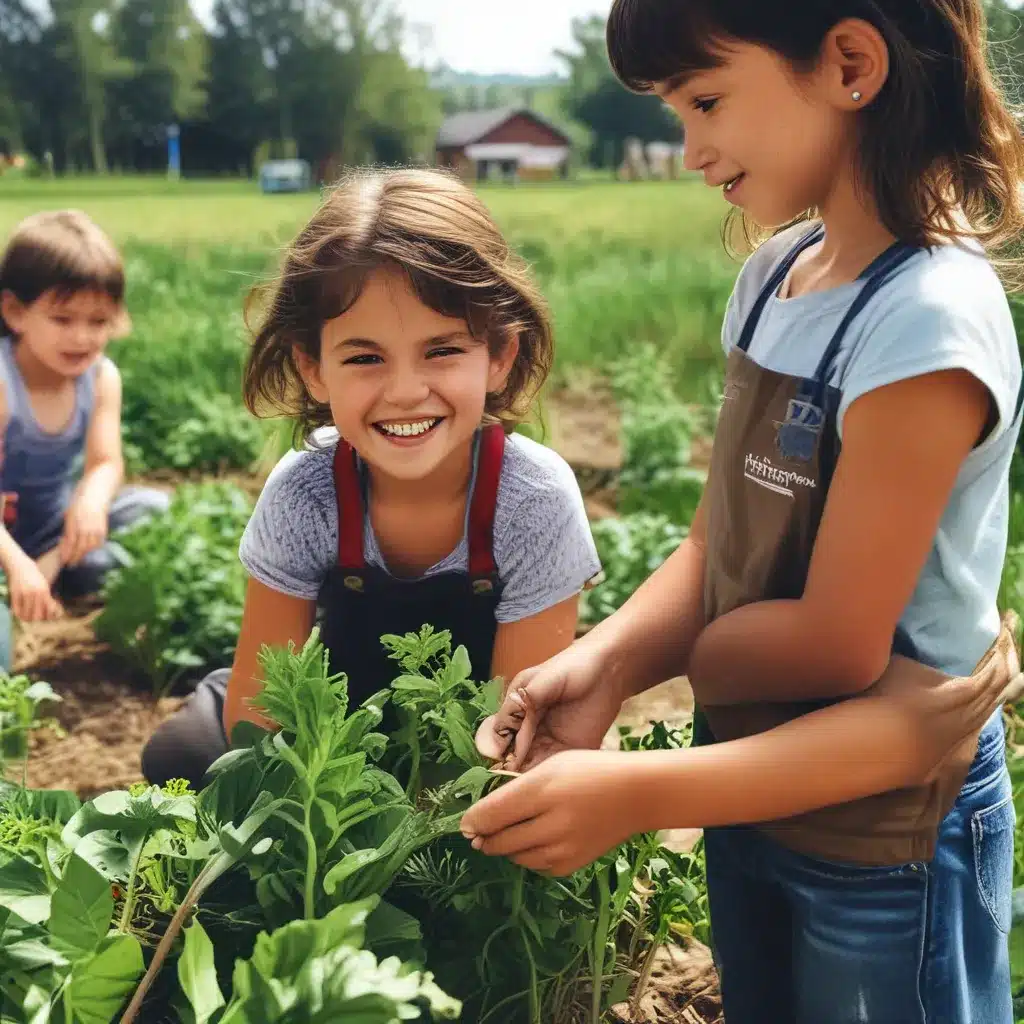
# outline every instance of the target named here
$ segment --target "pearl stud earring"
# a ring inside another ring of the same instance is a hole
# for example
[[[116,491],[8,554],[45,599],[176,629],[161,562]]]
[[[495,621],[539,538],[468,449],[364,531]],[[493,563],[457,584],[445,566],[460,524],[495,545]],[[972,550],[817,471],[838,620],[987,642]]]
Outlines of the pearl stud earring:
[[[852,98],[854,102],[859,102],[862,98],[862,93],[859,91],[854,91],[852,94]]]

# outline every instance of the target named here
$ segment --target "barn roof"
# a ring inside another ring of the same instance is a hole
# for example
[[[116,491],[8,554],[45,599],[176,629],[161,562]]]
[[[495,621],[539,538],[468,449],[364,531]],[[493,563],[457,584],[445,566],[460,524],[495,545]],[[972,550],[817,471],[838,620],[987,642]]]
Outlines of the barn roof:
[[[478,141],[516,115],[522,114],[533,119],[569,142],[564,132],[529,108],[504,107],[494,109],[465,111],[457,113],[445,119],[438,133],[437,146],[442,148],[451,147],[462,147]]]

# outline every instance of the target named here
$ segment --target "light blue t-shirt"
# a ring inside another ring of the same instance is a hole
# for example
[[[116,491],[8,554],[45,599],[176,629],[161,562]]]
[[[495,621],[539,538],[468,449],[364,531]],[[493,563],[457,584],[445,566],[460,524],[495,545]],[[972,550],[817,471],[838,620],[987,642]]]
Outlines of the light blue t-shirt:
[[[495,513],[493,551],[498,575],[504,585],[495,615],[499,623],[515,622],[543,611],[579,593],[600,574],[600,564],[580,489],[570,466],[555,451],[515,433],[506,440]],[[332,466],[337,445],[336,430],[322,431],[315,446],[287,453],[270,474],[240,542],[240,558],[248,573],[270,588],[288,595],[314,601],[338,556],[338,509]],[[468,570],[468,542],[465,533],[457,547],[423,575],[428,576],[447,571]],[[364,556],[368,564],[387,569],[368,516],[363,517]]]
[[[999,420],[988,437],[967,457],[960,471],[925,566],[901,621],[922,660],[949,674],[969,673],[1000,630],[997,595],[1007,547],[1009,508],[1009,468],[1020,425],[1014,421],[1022,370],[1015,331],[1005,292],[993,268],[978,246],[948,244],[915,254],[900,267],[848,327],[830,382],[842,392],[838,416],[840,438],[845,412],[858,397],[889,383],[944,369],[965,369],[985,384],[993,398]],[[786,300],[774,295],[767,301],[749,348],[749,357],[765,368],[792,375],[812,376],[822,355],[863,282],[856,282]],[[746,316],[776,265],[809,227],[803,223],[766,241],[744,265],[728,305],[723,328],[723,344],[727,354],[738,341]]]

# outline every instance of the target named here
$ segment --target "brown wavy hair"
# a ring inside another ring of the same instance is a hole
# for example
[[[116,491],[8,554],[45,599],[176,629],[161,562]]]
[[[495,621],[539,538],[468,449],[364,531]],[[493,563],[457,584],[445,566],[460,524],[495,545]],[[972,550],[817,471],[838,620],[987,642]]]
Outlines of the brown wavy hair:
[[[87,291],[105,294],[120,308],[117,328],[119,333],[126,333],[131,324],[124,308],[125,276],[121,255],[109,237],[83,212],[71,209],[37,213],[26,218],[16,226],[0,256],[0,292],[9,291],[25,306],[33,303],[50,290],[62,299]],[[0,317],[0,336],[9,330]]]
[[[989,67],[985,17],[981,0],[835,0],[805,4],[777,0],[614,0],[607,25],[608,54],[616,75],[631,90],[644,93],[678,76],[720,66],[725,60],[723,45],[733,39],[770,48],[802,72],[815,67],[826,35],[843,18],[861,19],[875,26],[891,53],[889,77],[875,100],[860,112],[859,180],[873,198],[885,227],[898,239],[922,247],[957,238],[976,238],[989,252],[1010,287],[1024,287],[1018,240],[1024,223],[1021,183],[1024,178],[1024,142],[1019,124]],[[756,225],[744,224],[749,241],[759,233]]]
[[[369,274],[378,269],[397,268],[403,271],[420,300],[439,314],[465,319],[472,335],[498,353],[511,336],[519,336],[519,352],[503,389],[486,397],[485,416],[503,422],[509,431],[526,416],[530,403],[551,370],[553,339],[549,312],[522,259],[510,247],[484,205],[469,187],[449,172],[414,169],[367,169],[350,172],[325,196],[317,212],[288,249],[277,281],[254,290],[247,304],[247,322],[254,304],[264,299],[263,317],[253,331],[254,338],[244,374],[244,396],[247,407],[257,416],[284,415],[296,419],[296,440],[333,421],[329,407],[315,401],[303,384],[294,355],[296,348],[319,360],[323,323],[344,313],[357,300]]]

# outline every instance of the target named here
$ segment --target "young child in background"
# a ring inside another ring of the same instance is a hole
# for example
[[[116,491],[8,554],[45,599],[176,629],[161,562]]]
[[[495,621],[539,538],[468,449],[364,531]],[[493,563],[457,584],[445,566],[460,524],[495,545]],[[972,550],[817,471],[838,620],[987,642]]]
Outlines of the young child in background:
[[[277,411],[294,417],[307,445],[286,455],[271,473],[241,541],[240,557],[250,576],[234,666],[207,676],[182,710],[158,728],[143,753],[143,772],[153,784],[183,776],[198,786],[211,762],[225,752],[233,725],[244,718],[269,726],[258,710],[260,648],[305,643],[318,613],[332,671],[348,674],[350,708],[389,685],[399,672],[380,644],[380,636],[417,630],[424,624],[452,631],[453,644],[467,646],[475,678],[511,677],[567,647],[575,636],[579,595],[600,567],[574,472],[557,453],[513,431],[550,370],[554,345],[547,311],[529,276],[476,195],[453,176],[432,170],[354,172],[333,191],[291,247],[252,349],[245,375],[245,398],[252,412]]]
[[[24,623],[52,619],[62,614],[62,601],[99,590],[105,574],[128,556],[108,534],[167,508],[168,498],[160,492],[140,487],[122,487],[121,384],[117,367],[104,353],[110,339],[127,332],[128,318],[124,305],[125,282],[122,259],[110,240],[87,216],[74,210],[31,215],[14,230],[0,259],[0,485],[3,496],[3,521],[0,527],[0,565],[7,577],[11,613]]]
[[[726,382],[705,494],[686,541],[623,607],[574,646],[514,681],[506,704],[533,707],[516,745],[516,763],[537,765],[469,810],[462,824],[477,847],[538,870],[573,871],[636,832],[703,825],[713,940],[729,1024],[1013,1024],[1008,953],[1015,816],[998,703],[1019,664],[996,605],[1008,534],[1009,469],[1021,424],[1021,361],[1008,301],[991,260],[1000,256],[1010,284],[1020,284],[1024,140],[987,67],[981,0],[841,0],[823,5],[761,0],[614,0],[607,27],[611,64],[628,87],[660,96],[684,122],[687,165],[755,224],[781,228],[743,266],[725,315]],[[598,746],[624,697],[685,672],[698,703],[692,750],[637,753],[566,749]],[[480,732],[481,749],[497,754],[508,707]]]

